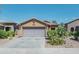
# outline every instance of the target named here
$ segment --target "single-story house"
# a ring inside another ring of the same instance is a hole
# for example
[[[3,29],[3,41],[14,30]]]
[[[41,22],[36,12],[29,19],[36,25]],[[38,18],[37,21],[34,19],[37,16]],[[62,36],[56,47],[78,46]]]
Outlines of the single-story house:
[[[5,31],[11,31],[9,30],[14,31],[16,30],[16,23],[14,22],[0,22],[0,29],[1,29]]]
[[[79,19],[75,19],[77,20],[74,20],[70,22],[65,24],[68,31],[70,32],[71,30],[71,32],[75,31],[79,31]]]
[[[29,20],[21,23],[18,25],[18,32],[17,32],[19,36],[25,36],[30,37],[28,36],[33,37],[43,37],[47,36],[47,30],[49,29],[54,30],[58,25],[56,23],[52,23],[48,21],[41,21],[34,18],[33,18]]]

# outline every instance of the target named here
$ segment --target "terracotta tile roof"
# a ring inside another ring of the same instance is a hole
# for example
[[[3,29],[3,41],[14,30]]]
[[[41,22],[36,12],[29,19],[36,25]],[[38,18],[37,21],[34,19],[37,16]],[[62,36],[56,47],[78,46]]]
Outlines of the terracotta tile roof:
[[[21,25],[27,23],[33,20],[36,21],[37,21],[45,25],[47,24],[42,21],[38,20],[35,18],[31,18],[31,19],[23,22],[18,25]]]
[[[59,24],[47,21],[42,21],[48,25],[57,25]]]
[[[47,21],[46,23],[46,21],[42,21],[35,18],[31,18],[31,19],[23,22],[18,25],[21,25],[33,20],[40,22],[46,25],[56,25],[58,24]]]

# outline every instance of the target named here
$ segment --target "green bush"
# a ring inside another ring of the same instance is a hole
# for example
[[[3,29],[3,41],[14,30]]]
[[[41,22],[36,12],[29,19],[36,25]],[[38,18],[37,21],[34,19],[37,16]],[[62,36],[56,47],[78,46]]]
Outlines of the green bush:
[[[7,34],[7,32],[3,30],[0,30],[0,38],[2,38],[3,39],[8,37]]]
[[[50,40],[47,42],[50,43],[52,45],[60,45],[64,44],[64,40],[60,38],[56,38],[58,39],[54,38],[56,39]]]
[[[57,36],[57,32],[54,30],[48,30],[48,34],[47,32],[48,36],[48,37],[50,40],[54,39],[55,36]]]
[[[15,32],[13,31],[7,31],[7,36],[9,37],[13,37],[15,34]]]
[[[48,30],[47,34],[49,39],[51,40],[52,32],[51,30]]]
[[[79,31],[75,31],[73,36],[75,36],[73,37],[77,40],[79,40]]]
[[[15,36],[15,32],[13,31],[8,31],[0,30],[0,38],[3,39],[10,37],[11,37]]]
[[[48,30],[48,33],[49,43],[53,45],[59,45],[64,44],[64,40],[66,36],[67,37],[69,35],[69,31],[68,33],[65,28],[63,27],[65,26],[59,26],[54,30]]]
[[[67,32],[65,28],[63,27],[65,26],[59,26],[56,28],[57,34],[61,37],[67,36],[66,35],[67,33],[65,32]]]
[[[75,36],[79,37],[79,31],[77,31],[74,33],[74,37]]]
[[[49,30],[48,32],[48,36],[49,40],[48,43],[50,43],[52,45],[61,45],[65,42],[64,41],[62,37],[60,37],[60,34],[59,36],[56,30]]]
[[[73,36],[75,33],[76,32],[70,32],[70,36]]]

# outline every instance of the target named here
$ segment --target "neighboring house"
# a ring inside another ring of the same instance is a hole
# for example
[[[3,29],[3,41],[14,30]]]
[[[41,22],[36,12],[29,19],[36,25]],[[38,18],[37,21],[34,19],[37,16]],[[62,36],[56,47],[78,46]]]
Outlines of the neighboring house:
[[[72,32],[75,31],[79,31],[79,19],[77,19],[75,20],[65,24],[67,29],[67,30]]]
[[[5,31],[11,31],[9,30],[14,31],[16,30],[16,23],[12,22],[0,22],[0,29],[4,30]]]
[[[18,35],[21,36],[25,36],[30,37],[28,36],[33,37],[43,37],[47,36],[47,30],[49,29],[54,30],[58,25],[55,23],[51,23],[47,21],[41,21],[34,18],[31,19],[20,24],[19,23]]]

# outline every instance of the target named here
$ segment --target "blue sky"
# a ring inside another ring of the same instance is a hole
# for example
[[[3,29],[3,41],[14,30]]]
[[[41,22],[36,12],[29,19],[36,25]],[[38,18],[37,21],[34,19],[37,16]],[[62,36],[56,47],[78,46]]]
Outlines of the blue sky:
[[[0,5],[0,21],[11,21],[19,23],[23,22],[32,18],[37,18],[39,20],[47,20],[51,21],[55,20],[59,23],[63,23],[61,22],[66,23],[73,20],[77,18],[79,18],[79,5],[75,4],[76,5],[72,4],[73,5],[69,4],[37,4],[39,5],[35,4],[22,4],[24,5],[18,4],[12,4],[14,5],[10,4],[2,4],[4,5]]]

